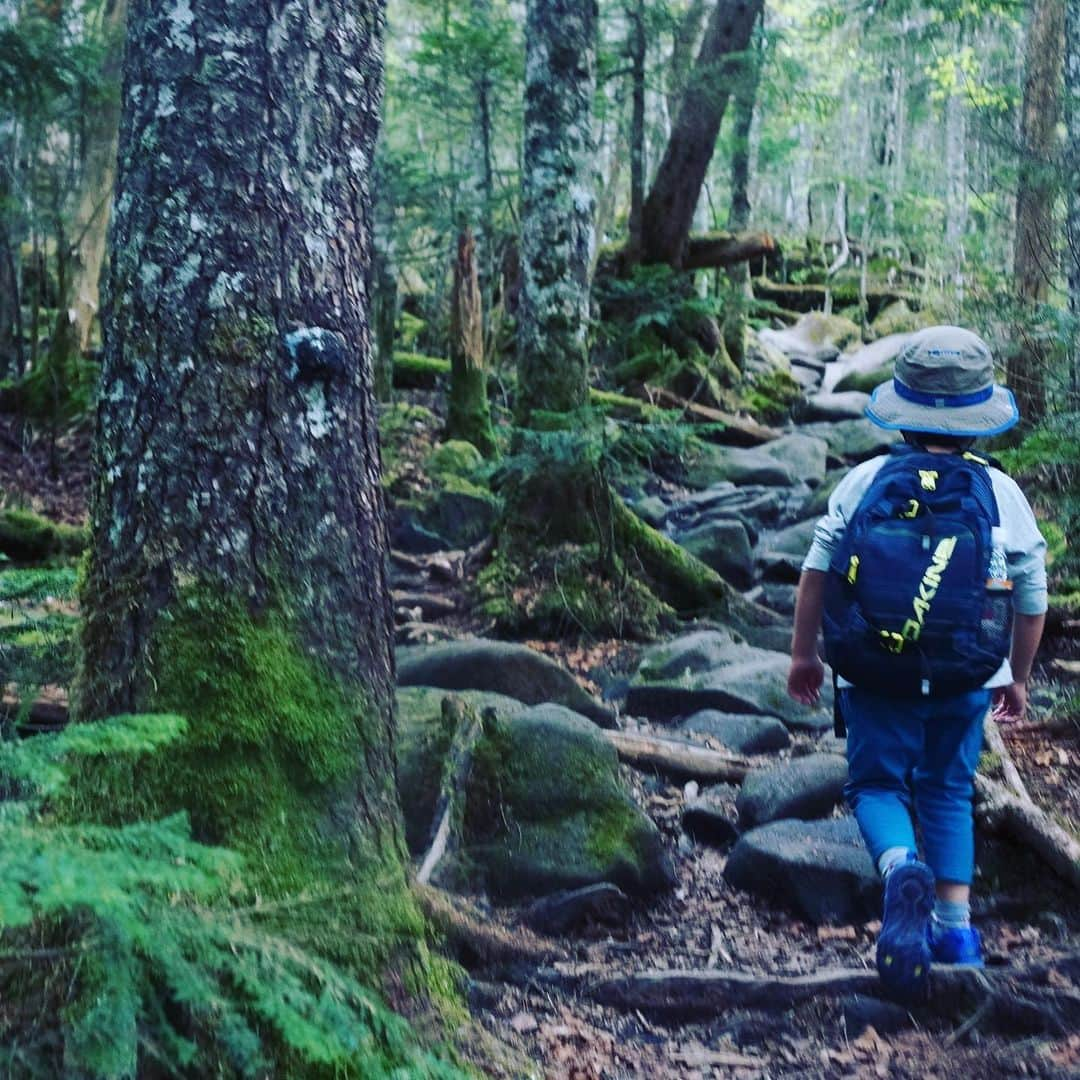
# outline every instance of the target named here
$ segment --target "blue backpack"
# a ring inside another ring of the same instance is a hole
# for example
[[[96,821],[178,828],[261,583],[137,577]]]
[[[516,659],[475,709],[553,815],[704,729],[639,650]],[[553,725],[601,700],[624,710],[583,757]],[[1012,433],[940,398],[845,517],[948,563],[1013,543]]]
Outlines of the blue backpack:
[[[910,445],[897,446],[874,479],[847,526],[833,558],[826,584],[824,631],[827,658],[835,673],[857,686],[894,696],[946,696],[975,690],[996,672],[1011,648],[1012,597],[1003,581],[995,588],[991,578],[1004,577],[1002,568],[991,566],[994,528],[1000,520],[986,461],[971,454],[932,454]]]

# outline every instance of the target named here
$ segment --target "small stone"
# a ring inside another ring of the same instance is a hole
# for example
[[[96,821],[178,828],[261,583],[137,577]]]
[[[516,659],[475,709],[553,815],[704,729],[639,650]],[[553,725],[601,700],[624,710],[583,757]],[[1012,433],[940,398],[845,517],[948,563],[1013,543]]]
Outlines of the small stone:
[[[691,800],[697,797],[699,790],[699,784],[695,781],[691,780],[684,785],[683,796],[685,800]]]
[[[706,790],[702,795],[686,804],[682,814],[682,824],[685,832],[700,842],[720,848],[730,847],[738,838],[739,832],[736,821],[734,790],[725,784]]]
[[[536,900],[523,912],[523,922],[538,932],[553,935],[563,934],[579,929],[589,921],[606,925],[623,925],[629,914],[629,899],[617,886],[609,883],[602,883],[582,888],[560,891]]]

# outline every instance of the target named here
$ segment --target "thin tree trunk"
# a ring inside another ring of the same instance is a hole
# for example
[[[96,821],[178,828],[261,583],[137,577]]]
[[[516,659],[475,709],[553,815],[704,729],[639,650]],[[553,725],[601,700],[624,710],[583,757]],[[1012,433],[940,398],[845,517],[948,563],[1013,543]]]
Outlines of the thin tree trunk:
[[[302,0],[202,0],[197,18],[186,3],[131,0],[125,76],[92,501],[92,554],[82,598],[84,618],[77,715],[84,720],[126,712],[176,711],[189,719],[185,741],[139,770],[139,798],[157,811],[188,810],[198,836],[256,853],[248,872],[269,891],[280,889],[291,865],[305,875],[331,838],[346,841],[356,861],[339,871],[353,879],[378,870],[404,889],[400,817],[394,785],[391,622],[366,283],[370,252],[369,176],[381,108],[383,11],[377,0],[324,0],[317,9]]]
[[[728,98],[740,68],[742,56],[749,45],[753,28],[762,11],[763,0],[718,0],[709,22],[701,48],[664,155],[644,208],[642,254],[643,262],[680,264],[708,167],[711,160]]]
[[[490,419],[484,351],[482,304],[474,241],[467,226],[458,236],[451,302],[450,343],[452,364],[448,408],[447,433],[450,438],[466,440],[476,446],[484,456],[490,457],[497,451]]]
[[[955,83],[946,103],[945,114],[946,207],[945,252],[956,314],[961,311],[964,300],[964,241],[966,232],[968,204],[967,197],[968,186],[966,145],[967,127],[965,103],[964,76],[957,63]],[[957,51],[963,48],[963,29],[957,29],[955,47]]]
[[[1068,301],[1071,323],[1069,362],[1070,408],[1076,408],[1080,397],[1080,5],[1069,2],[1066,6],[1065,38],[1065,62],[1064,116],[1067,132],[1066,170],[1067,200],[1066,245],[1066,271],[1068,287]]]
[[[1021,307],[1035,317],[1036,309],[1047,300],[1049,284],[1056,270],[1053,206],[1056,189],[1054,162],[1064,44],[1065,0],[1035,0],[1031,13],[1026,46],[1024,90],[1021,123],[1021,163],[1017,198],[1014,261],[1014,287]],[[1008,381],[1014,392],[1025,424],[1037,423],[1046,413],[1046,348],[1029,326],[1018,326],[1018,347],[1008,363]]]
[[[110,0],[104,11],[102,31],[105,41],[105,51],[101,68],[102,96],[87,113],[84,138],[85,154],[78,190],[73,201],[74,209],[69,230],[72,240],[72,253],[67,291],[61,297],[55,336],[68,338],[73,349],[83,353],[90,347],[93,323],[98,314],[100,295],[100,279],[104,261],[116,164],[120,109],[119,86],[123,54],[127,0]]]
[[[631,87],[630,184],[629,248],[632,253],[640,252],[642,236],[642,219],[645,194],[645,117],[646,37],[644,0],[636,0],[629,12],[630,30],[629,52],[631,60]]]
[[[595,243],[591,111],[596,82],[595,48],[598,14],[596,0],[530,0],[527,12],[524,156],[522,180],[522,287],[518,317],[519,421],[528,427],[536,411],[564,413],[584,407],[587,401],[589,278]]]
[[[690,75],[694,57],[699,48],[707,12],[707,0],[690,0],[674,36],[669,70],[668,89],[666,100],[668,115],[673,119],[677,116]]]
[[[762,63],[763,36],[759,28],[735,87],[735,110],[731,172],[731,201],[728,218],[728,230],[737,233],[747,229],[750,221],[751,207],[749,196],[751,147],[750,138]],[[731,288],[730,297],[724,323],[724,338],[728,355],[741,371],[743,364],[748,307],[753,298],[749,263],[741,262],[729,267],[727,272]]]

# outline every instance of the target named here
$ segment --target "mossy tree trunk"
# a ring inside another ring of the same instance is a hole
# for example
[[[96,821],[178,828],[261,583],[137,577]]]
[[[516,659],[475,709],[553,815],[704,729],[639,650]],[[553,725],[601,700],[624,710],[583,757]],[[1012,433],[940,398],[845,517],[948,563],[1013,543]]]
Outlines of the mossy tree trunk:
[[[591,115],[596,82],[596,42],[598,15],[596,0],[530,0],[527,6],[524,153],[522,191],[522,285],[518,315],[519,421],[529,427],[538,412],[566,413],[585,407],[587,400],[589,276],[595,242],[594,219],[594,169]]]
[[[293,860],[295,888],[315,850],[365,852],[402,881],[399,812],[393,781],[392,654],[367,288],[370,255],[369,174],[381,108],[383,9],[379,0],[284,0],[272,5],[250,0],[131,0],[110,266],[92,506],[92,551],[82,596],[85,617],[77,711],[83,720],[124,712],[171,710],[189,717],[188,743],[139,776],[139,796],[154,810],[188,809],[199,836],[244,849],[265,893],[281,889],[280,860]]]
[[[707,25],[701,48],[685,89],[668,144],[643,210],[642,261],[680,266],[707,169],[713,154],[727,102],[740,69],[741,58],[750,44],[751,34],[763,8],[763,0],[718,0]]]
[[[451,324],[450,328],[451,374],[448,407],[447,433],[450,438],[466,440],[476,446],[485,457],[490,457],[497,451],[490,418],[484,350],[482,305],[474,239],[469,228],[464,227],[458,237],[451,298]]]

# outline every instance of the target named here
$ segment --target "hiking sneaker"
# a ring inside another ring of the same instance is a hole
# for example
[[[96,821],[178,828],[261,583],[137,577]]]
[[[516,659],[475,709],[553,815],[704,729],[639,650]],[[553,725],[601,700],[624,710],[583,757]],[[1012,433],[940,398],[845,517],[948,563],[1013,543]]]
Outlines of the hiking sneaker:
[[[927,935],[933,961],[938,964],[959,965],[980,968],[984,967],[981,946],[981,939],[978,931],[971,927],[957,927],[947,928],[938,926],[931,920]]]
[[[917,1003],[926,997],[931,960],[931,950],[928,939],[928,927],[934,903],[934,876],[927,865],[912,857],[908,861],[894,868],[888,875],[885,882],[883,922],[877,945],[876,961],[880,977],[887,990],[900,1001]]]

